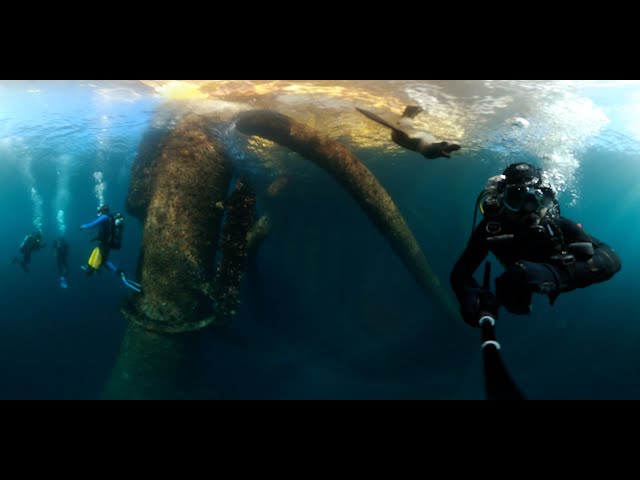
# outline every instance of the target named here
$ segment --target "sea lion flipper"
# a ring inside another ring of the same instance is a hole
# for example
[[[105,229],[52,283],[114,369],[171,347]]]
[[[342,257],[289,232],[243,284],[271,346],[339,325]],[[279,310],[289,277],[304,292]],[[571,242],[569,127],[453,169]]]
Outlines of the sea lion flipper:
[[[376,114],[360,108],[356,107],[356,111],[357,110],[368,118],[389,128],[396,131],[400,131],[397,127],[381,117]]]

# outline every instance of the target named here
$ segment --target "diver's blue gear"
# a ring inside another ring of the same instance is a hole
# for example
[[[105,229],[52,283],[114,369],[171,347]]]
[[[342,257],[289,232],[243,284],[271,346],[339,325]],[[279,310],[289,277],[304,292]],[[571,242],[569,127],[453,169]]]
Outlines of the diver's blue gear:
[[[106,263],[112,271],[114,273],[120,277],[123,282],[125,286],[139,293],[142,293],[142,286],[138,283],[133,281],[126,278],[124,271],[115,268],[115,266],[109,262]],[[96,272],[100,272],[100,270],[97,270],[87,265],[80,267],[86,272],[87,276],[89,276]]]
[[[130,280],[126,278],[126,276],[124,272],[119,272],[120,276],[124,284],[129,288],[139,293],[142,293],[142,286],[138,283]]]
[[[100,272],[99,268],[98,270],[94,268],[89,265],[84,265],[80,267],[85,273],[88,276],[90,276],[97,272]]]
[[[107,221],[110,219],[109,215],[103,214],[101,214],[97,219],[92,222],[81,225],[80,228],[81,230],[85,230],[94,228],[98,226],[103,222]]]
[[[61,276],[59,280],[60,280],[60,286],[62,289],[66,289],[68,287],[68,283],[66,278],[63,276]]]
[[[119,250],[122,245],[124,222],[124,218],[122,214],[118,213],[111,215],[107,213],[102,213],[92,222],[81,225],[79,230],[88,230],[98,227],[98,234],[92,241],[99,241],[101,245],[110,249]]]

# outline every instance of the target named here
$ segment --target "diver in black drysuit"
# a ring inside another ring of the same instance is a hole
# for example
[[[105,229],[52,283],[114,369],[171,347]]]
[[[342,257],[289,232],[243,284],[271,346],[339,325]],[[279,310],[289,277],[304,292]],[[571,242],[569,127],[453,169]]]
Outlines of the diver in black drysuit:
[[[621,269],[621,261],[614,249],[586,232],[581,225],[561,216],[553,189],[544,181],[542,172],[532,165],[525,163],[510,164],[500,177],[494,177],[479,199],[485,217],[474,230],[466,248],[452,270],[450,277],[451,285],[460,303],[462,316],[468,324],[478,328],[478,317],[481,310],[494,310],[499,304],[514,314],[530,314],[533,293],[547,294],[552,305],[560,294],[608,280]],[[506,269],[496,280],[495,294],[482,290],[472,275],[491,251]]]

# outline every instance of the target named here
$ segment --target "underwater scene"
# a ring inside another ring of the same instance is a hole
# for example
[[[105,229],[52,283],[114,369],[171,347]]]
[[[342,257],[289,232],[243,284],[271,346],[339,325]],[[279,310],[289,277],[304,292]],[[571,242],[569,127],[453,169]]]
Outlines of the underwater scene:
[[[640,221],[640,80],[0,80],[0,253],[0,399],[358,400],[640,399],[640,312],[636,276],[640,269]]]

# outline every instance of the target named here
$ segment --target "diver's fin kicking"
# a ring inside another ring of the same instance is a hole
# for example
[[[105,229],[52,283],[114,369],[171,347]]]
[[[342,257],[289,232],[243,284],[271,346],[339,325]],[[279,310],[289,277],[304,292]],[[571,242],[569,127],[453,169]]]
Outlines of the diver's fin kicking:
[[[81,268],[85,273],[88,276],[90,276],[100,270],[97,270],[91,266],[89,265],[85,265],[81,266]]]
[[[88,261],[88,266],[92,267],[92,268],[97,270],[100,266],[102,262],[102,257],[101,252],[99,247],[95,247]]]
[[[370,119],[387,127],[395,131],[403,133],[398,127],[397,125],[394,125],[389,122],[376,114],[360,108],[356,107],[358,111]]]
[[[120,276],[124,284],[129,288],[139,293],[142,293],[142,286],[138,283],[130,280],[126,278],[126,276],[124,272],[120,272]]]
[[[60,276],[59,281],[60,279],[60,286],[62,289],[66,289],[68,287],[68,283],[66,277],[64,276]]]

